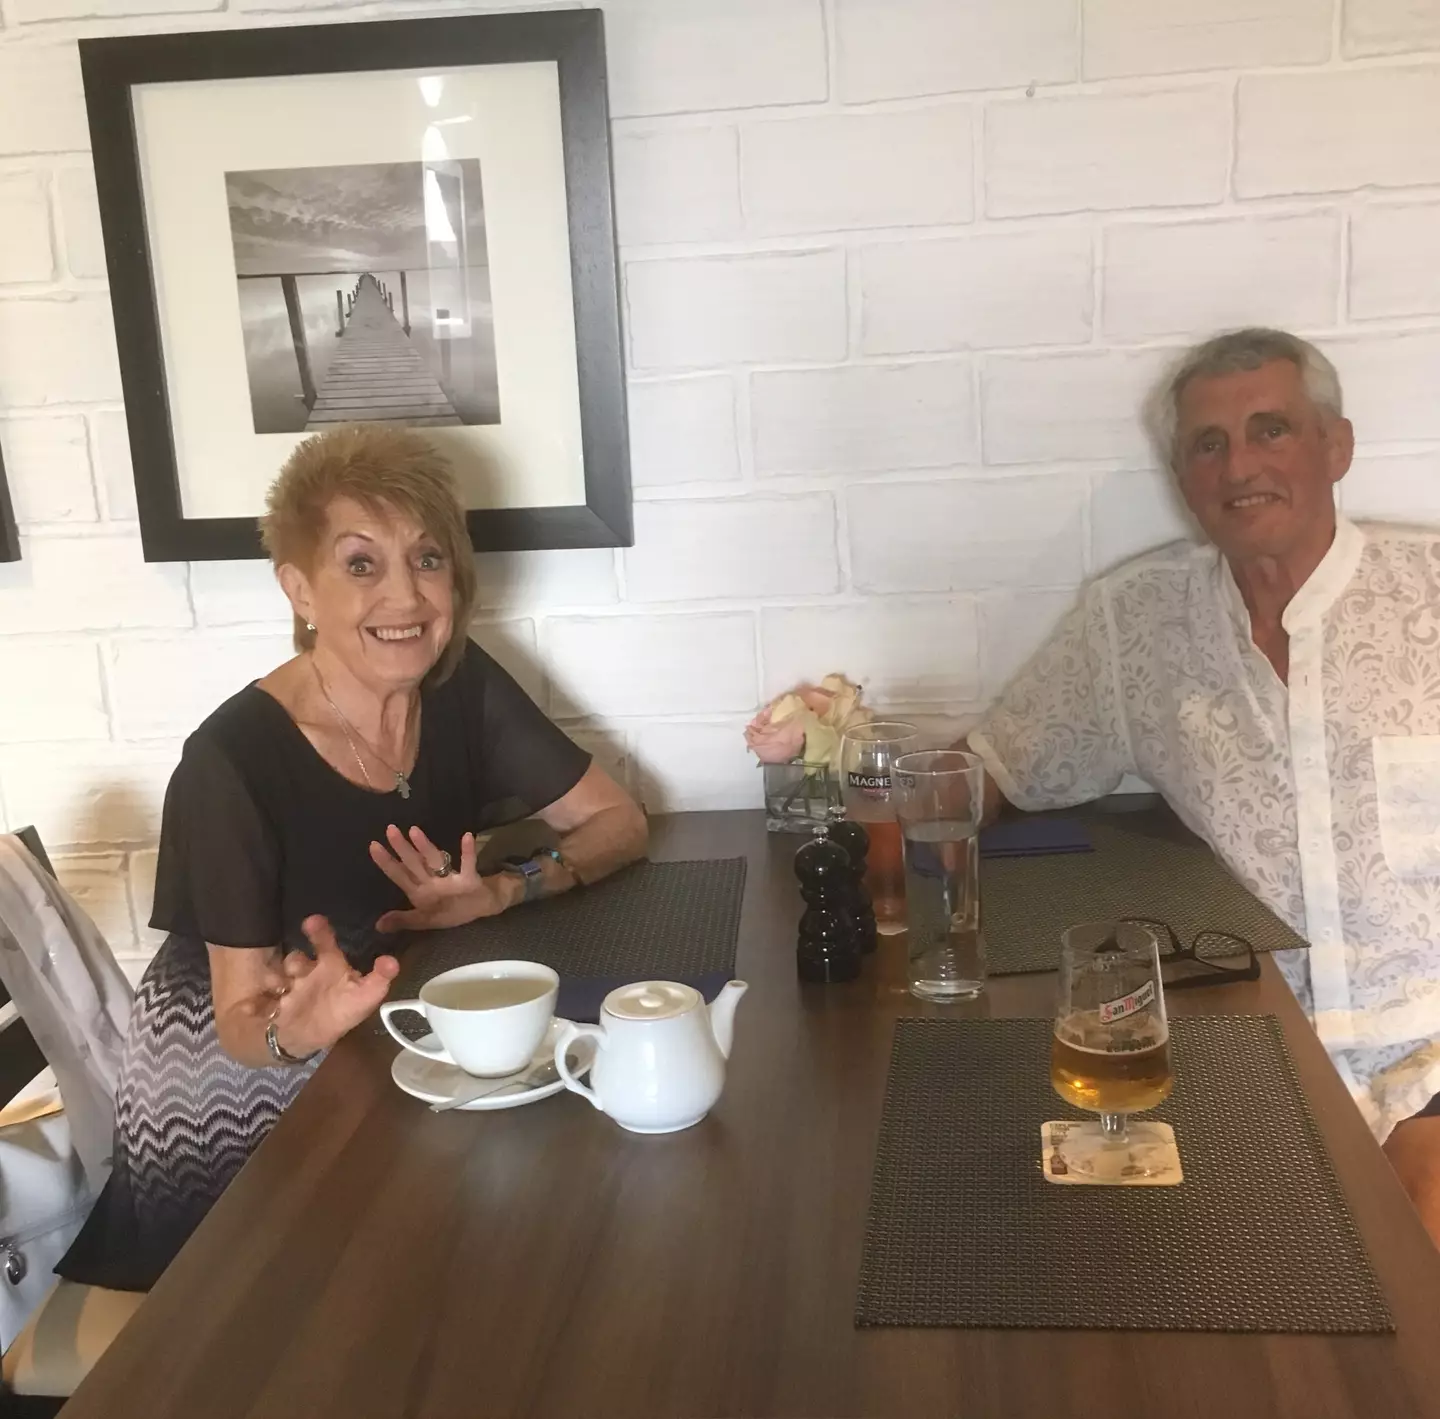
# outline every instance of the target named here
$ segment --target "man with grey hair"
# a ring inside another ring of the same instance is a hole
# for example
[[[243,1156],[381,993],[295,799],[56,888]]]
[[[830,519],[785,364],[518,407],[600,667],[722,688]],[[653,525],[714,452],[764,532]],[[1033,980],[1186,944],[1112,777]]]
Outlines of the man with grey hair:
[[[1112,792],[1128,772],[1148,780],[1254,893],[1312,944],[1309,952],[1284,953],[1281,967],[1436,1241],[1440,1241],[1440,748],[1440,532],[1358,526],[1337,515],[1333,490],[1352,462],[1353,438],[1334,367],[1314,346],[1281,331],[1245,330],[1216,337],[1186,354],[1153,402],[1151,425],[1186,503],[1212,545],[1177,544],[1151,553],[1098,580],[969,737],[1001,793],[1021,809],[1063,808]]]

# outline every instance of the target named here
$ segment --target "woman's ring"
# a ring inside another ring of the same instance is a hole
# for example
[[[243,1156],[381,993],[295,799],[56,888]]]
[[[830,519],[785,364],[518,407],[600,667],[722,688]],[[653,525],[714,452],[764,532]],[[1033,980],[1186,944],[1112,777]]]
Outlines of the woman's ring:
[[[452,874],[454,870],[452,863],[452,858],[448,851],[442,850],[442,864],[438,869],[434,868],[430,869],[432,876],[438,878],[444,877]]]

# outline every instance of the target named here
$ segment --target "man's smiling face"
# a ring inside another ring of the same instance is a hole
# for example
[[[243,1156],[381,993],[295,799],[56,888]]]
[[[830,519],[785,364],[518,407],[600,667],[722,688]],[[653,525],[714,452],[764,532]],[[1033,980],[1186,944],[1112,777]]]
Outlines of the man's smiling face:
[[[1231,562],[1269,556],[1283,560],[1317,547],[1317,561],[1333,537],[1335,517],[1333,487],[1349,468],[1354,439],[1349,422],[1317,407],[1305,390],[1300,368],[1281,358],[1247,371],[1190,379],[1178,399],[1175,462],[1183,496],[1205,533]]]

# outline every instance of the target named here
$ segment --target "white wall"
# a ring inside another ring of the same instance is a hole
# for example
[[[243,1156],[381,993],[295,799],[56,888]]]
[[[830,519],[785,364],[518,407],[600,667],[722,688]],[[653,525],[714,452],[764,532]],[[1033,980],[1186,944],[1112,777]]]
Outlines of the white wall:
[[[616,0],[606,5],[638,506],[635,549],[482,558],[488,600],[480,634],[553,714],[600,748],[653,806],[748,806],[759,790],[738,731],[762,695],[839,667],[888,706],[965,716],[988,699],[1093,571],[1176,533],[1180,521],[1135,423],[1136,399],[1169,349],[1218,325],[1273,321],[1319,339],[1342,367],[1363,450],[1344,495],[1352,512],[1440,521],[1440,0]],[[286,612],[260,564],[146,565],[140,558],[74,39],[84,34],[346,20],[474,7],[224,0],[0,0],[0,440],[27,540],[23,563],[0,570],[0,822],[36,822],[121,953],[143,957],[159,804],[182,737],[216,702],[284,655]]]

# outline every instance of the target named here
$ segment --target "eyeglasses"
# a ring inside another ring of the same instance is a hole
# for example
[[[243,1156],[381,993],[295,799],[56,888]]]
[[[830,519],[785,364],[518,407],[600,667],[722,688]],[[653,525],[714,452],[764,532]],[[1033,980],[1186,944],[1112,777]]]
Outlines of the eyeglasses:
[[[1198,933],[1190,947],[1183,946],[1173,928],[1166,922],[1145,918],[1125,918],[1127,922],[1148,928],[1155,933],[1161,947],[1160,958],[1162,980],[1166,991],[1178,989],[1257,980],[1260,974],[1259,960],[1251,943],[1241,937],[1224,931],[1208,930]]]

